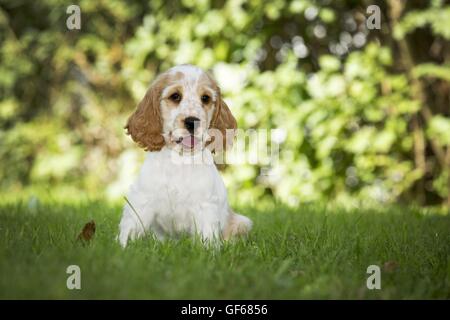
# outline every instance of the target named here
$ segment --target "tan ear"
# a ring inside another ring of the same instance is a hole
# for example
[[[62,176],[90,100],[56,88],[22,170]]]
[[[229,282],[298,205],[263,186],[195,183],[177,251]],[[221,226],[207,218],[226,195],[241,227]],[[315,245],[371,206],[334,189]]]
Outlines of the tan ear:
[[[154,84],[149,88],[144,97],[138,105],[136,110],[129,118],[125,127],[127,130],[127,134],[130,134],[133,140],[141,147],[148,151],[159,151],[164,146],[165,142],[162,133],[162,119],[160,113],[160,103],[161,87],[157,79]]]
[[[210,128],[217,129],[220,131],[222,138],[223,142],[221,146],[223,150],[232,145],[233,139],[237,128],[237,124],[236,120],[226,103],[222,99],[220,94],[220,90],[218,90],[218,98],[216,102],[214,114],[211,123]],[[220,142],[219,144],[215,143],[215,148],[220,147]]]

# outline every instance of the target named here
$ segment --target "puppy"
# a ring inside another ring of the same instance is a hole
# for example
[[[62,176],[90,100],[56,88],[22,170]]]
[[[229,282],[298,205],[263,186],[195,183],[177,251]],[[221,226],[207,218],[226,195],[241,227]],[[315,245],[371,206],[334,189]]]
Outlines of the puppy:
[[[133,240],[149,232],[159,239],[182,234],[198,235],[206,244],[248,233],[252,226],[251,220],[233,212],[229,205],[225,186],[214,163],[212,152],[220,152],[232,143],[236,126],[236,121],[230,110],[223,100],[218,85],[212,77],[200,68],[190,65],[177,66],[158,76],[151,86],[133,114],[129,117],[126,129],[136,143],[147,151],[146,159],[135,182],[131,185],[120,223],[118,239],[121,245],[125,248],[129,239]]]

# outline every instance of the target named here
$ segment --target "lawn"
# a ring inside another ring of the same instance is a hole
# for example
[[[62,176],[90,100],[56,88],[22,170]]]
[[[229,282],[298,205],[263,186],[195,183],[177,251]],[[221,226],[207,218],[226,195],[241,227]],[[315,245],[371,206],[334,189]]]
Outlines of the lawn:
[[[35,203],[16,201],[3,201],[0,205],[0,298],[89,299],[119,298],[168,299],[340,299],[381,299],[450,298],[450,216],[430,210],[394,206],[380,209],[359,209],[347,210],[317,205],[302,206],[294,210],[272,203],[262,208],[241,207],[240,211],[254,219],[254,230],[247,239],[224,245],[220,250],[208,249],[189,239],[159,243],[149,237],[133,243],[124,251],[114,240],[122,206],[101,201],[62,202],[50,201]],[[92,219],[96,221],[97,229],[94,239],[86,246],[75,240],[85,223]],[[381,290],[369,290],[366,286],[368,265],[381,266]],[[66,268],[70,265],[78,265],[81,269],[81,290],[68,290]]]

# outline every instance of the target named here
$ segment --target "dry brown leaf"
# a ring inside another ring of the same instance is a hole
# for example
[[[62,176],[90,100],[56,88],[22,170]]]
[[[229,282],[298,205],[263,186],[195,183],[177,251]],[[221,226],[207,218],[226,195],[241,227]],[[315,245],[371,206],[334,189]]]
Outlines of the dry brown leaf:
[[[82,230],[80,234],[78,235],[77,240],[88,241],[90,241],[93,237],[95,233],[96,228],[95,221],[93,220],[89,221],[91,222],[86,223]]]
[[[392,272],[396,270],[398,268],[399,264],[397,262],[393,261],[386,261],[383,266],[383,270],[387,272]]]

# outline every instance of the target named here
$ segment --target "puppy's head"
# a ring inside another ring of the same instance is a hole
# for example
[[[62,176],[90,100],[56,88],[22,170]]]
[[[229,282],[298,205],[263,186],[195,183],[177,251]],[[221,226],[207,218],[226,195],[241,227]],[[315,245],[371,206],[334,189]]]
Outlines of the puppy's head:
[[[176,150],[194,152],[203,149],[206,145],[211,144],[213,150],[220,150],[227,146],[227,139],[232,140],[233,133],[236,128],[236,121],[230,110],[223,100],[218,85],[212,77],[200,68],[190,65],[182,65],[170,69],[156,78],[144,97],[128,120],[126,128],[132,139],[147,151],[158,151],[165,145]]]

